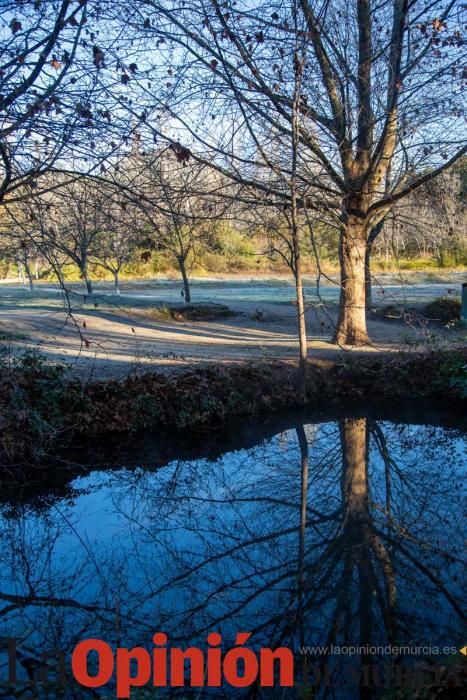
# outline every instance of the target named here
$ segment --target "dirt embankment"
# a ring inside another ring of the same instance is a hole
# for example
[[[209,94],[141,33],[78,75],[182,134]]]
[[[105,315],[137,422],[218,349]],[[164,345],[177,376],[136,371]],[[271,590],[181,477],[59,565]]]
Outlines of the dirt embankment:
[[[60,447],[89,437],[157,430],[161,428],[194,429],[279,411],[311,406],[321,406],[334,401],[370,399],[375,400],[405,401],[424,399],[464,403],[467,395],[467,349],[446,353],[441,352],[359,357],[351,356],[342,361],[317,361],[309,364],[305,394],[297,391],[295,366],[291,363],[275,362],[226,366],[214,365],[192,368],[172,373],[153,372],[118,380],[97,381],[83,384],[76,379],[67,379],[64,367],[50,365],[36,356],[25,357],[0,373],[0,463],[5,465],[47,460]]]

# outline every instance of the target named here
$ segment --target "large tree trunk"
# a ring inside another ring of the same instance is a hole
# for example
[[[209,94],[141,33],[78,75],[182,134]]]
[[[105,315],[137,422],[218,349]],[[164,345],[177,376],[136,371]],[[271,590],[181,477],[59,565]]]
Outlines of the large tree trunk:
[[[120,295],[119,277],[119,273],[118,271],[114,271],[114,286],[115,294]]]
[[[359,218],[350,216],[347,224],[341,233],[340,244],[341,289],[340,293],[338,321],[333,341],[343,345],[360,345],[369,342],[366,323],[365,282],[366,229],[364,223]]]
[[[87,294],[88,296],[92,296],[93,294],[93,287],[92,282],[86,275],[85,281],[87,290]]]
[[[186,268],[185,263],[186,260],[184,256],[177,256],[177,259],[183,282],[183,295],[186,303],[190,303],[191,299],[191,295],[188,277],[186,272]]]

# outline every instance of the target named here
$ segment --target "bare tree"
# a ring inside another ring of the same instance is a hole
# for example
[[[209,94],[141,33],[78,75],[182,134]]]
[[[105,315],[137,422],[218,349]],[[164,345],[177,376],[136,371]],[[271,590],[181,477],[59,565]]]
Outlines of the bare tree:
[[[105,200],[104,209],[101,213],[101,225],[98,231],[96,240],[91,250],[92,262],[96,265],[111,273],[114,279],[114,289],[116,294],[120,295],[120,274],[124,266],[133,260],[138,249],[142,243],[141,232],[141,217],[134,207],[130,206],[126,198],[122,197],[116,188],[99,186],[98,206]]]
[[[20,3],[7,0],[2,6],[0,52],[0,146],[1,164],[0,201],[10,201],[17,196],[22,186],[56,165],[66,148],[71,145],[73,132],[79,132],[85,124],[83,108],[80,115],[77,82],[84,76],[76,61],[88,15],[89,1],[55,0],[45,3],[28,0]]]
[[[455,262],[457,258],[461,259],[466,245],[467,235],[467,211],[462,190],[462,158],[456,166],[443,172],[435,178],[427,182],[388,209],[386,215],[368,233],[365,265],[366,285],[366,300],[367,310],[373,307],[370,263],[373,250],[380,254],[385,251],[389,263],[389,253],[398,260],[400,255],[404,253],[409,257],[415,255],[425,258],[430,255],[436,258],[439,264],[443,264],[445,257]]]
[[[126,169],[130,179],[130,185],[126,191],[140,212],[140,225],[143,233],[147,234],[155,246],[167,251],[172,254],[178,264],[183,284],[182,296],[187,303],[191,302],[188,262],[195,260],[210,241],[212,230],[212,222],[219,220],[226,207],[219,207],[219,191],[223,186],[215,172],[203,165],[179,163],[169,148],[149,153],[141,154],[133,153]]]
[[[37,249],[32,239],[20,228],[15,227],[14,222],[8,219],[8,223],[2,223],[0,230],[1,238],[1,253],[3,258],[17,265],[20,279],[23,277],[23,271],[27,274],[23,281],[26,282],[26,277],[31,292],[34,291],[34,275],[32,267],[33,261],[37,259]]]
[[[67,0],[49,2],[47,8],[39,6],[43,3],[23,2],[3,2],[2,27],[2,40],[0,44],[1,125],[0,138],[0,150],[2,167],[0,193],[1,200],[32,174],[43,171],[45,164],[49,167],[55,160],[63,144],[64,131],[58,116],[61,108],[60,87],[64,82],[71,65],[70,59],[76,50],[83,27],[86,12],[85,3],[79,4]],[[37,148],[40,141],[48,143],[54,131],[49,127],[54,121],[60,134],[55,138],[47,159],[42,151],[40,163]],[[67,56],[59,54],[61,44]],[[36,150],[32,147],[36,141]]]
[[[100,239],[106,235],[111,225],[108,212],[108,192],[100,187],[93,181],[86,179],[80,179],[72,183],[68,182],[48,193],[30,199],[27,204],[29,215],[29,229],[34,240],[41,240],[37,244],[50,256],[60,255],[77,266],[84,281],[88,296],[93,295],[93,286],[90,274],[90,267],[93,257],[99,257]]]
[[[128,112],[118,107],[127,100],[128,85],[121,66],[125,59],[123,48],[118,46],[118,30],[102,24],[104,8],[111,3],[104,0],[4,0],[0,17],[0,204],[10,204],[30,196],[30,186],[59,186],[63,181],[51,181],[41,177],[53,170],[66,172],[71,181],[82,175],[105,169],[108,158],[124,150],[137,119],[131,124]]]
[[[186,5],[166,0],[150,0],[132,5],[128,17],[130,29],[145,38],[148,49],[164,42],[166,49],[152,74],[159,93],[145,86],[144,97],[170,113],[183,137],[183,148],[199,160],[212,160],[221,172],[242,183],[271,193],[270,171],[292,178],[293,162],[281,158],[279,144],[292,143],[298,128],[300,149],[296,171],[297,207],[323,210],[340,229],[341,300],[335,339],[341,343],[363,343],[368,341],[365,310],[365,258],[370,232],[393,205],[451,165],[464,153],[461,94],[462,76],[460,65],[463,48],[458,3],[448,0],[426,4],[418,0],[390,0],[377,4],[362,0],[352,3],[305,0],[276,3],[270,0],[255,4],[197,0]],[[293,108],[296,103],[296,36],[306,48],[300,89],[298,125]],[[276,194],[293,207],[291,194],[277,188]]]

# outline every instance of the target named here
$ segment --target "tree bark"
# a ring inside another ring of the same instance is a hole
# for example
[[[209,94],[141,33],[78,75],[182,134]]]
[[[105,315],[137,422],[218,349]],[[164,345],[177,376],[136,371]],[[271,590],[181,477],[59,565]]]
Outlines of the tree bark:
[[[114,271],[114,289],[116,294],[119,295],[120,295],[119,277],[119,273],[118,271]]]
[[[183,287],[184,287],[183,291],[184,295],[185,303],[191,303],[191,295],[188,277],[186,271],[185,261],[185,257],[180,255],[181,256],[177,256],[177,259],[183,282]]]
[[[83,265],[81,269],[82,275],[86,285],[87,292],[87,296],[90,297],[93,295],[93,287],[92,282],[89,278],[87,272],[87,266]]]
[[[26,260],[24,264],[24,265],[27,277],[28,277],[30,292],[34,291],[34,283],[33,278],[29,264]]]
[[[351,216],[341,234],[339,256],[340,256],[341,284],[338,321],[334,337],[334,342],[344,345],[361,345],[369,342],[366,321],[365,286],[365,260],[367,243],[366,238],[366,228],[364,222],[357,217]]]

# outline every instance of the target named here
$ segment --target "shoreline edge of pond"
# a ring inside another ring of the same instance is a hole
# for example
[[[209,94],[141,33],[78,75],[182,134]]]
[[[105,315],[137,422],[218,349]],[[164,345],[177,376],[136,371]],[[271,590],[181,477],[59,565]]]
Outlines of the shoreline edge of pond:
[[[296,388],[296,365],[285,362],[259,362],[230,365],[213,364],[191,367],[170,373],[150,372],[117,380],[95,381],[82,384],[79,380],[67,376],[66,366],[49,364],[41,355],[29,353],[0,368],[0,466],[22,465],[51,459],[56,452],[68,444],[99,438],[145,431],[155,433],[160,429],[189,430],[216,428],[228,423],[288,410],[323,406],[342,401],[361,401],[367,399],[400,402],[419,400],[434,401],[464,408],[467,401],[467,348],[458,348],[449,352],[401,353],[362,356],[345,353],[337,360],[309,360],[306,393],[300,396]]]

